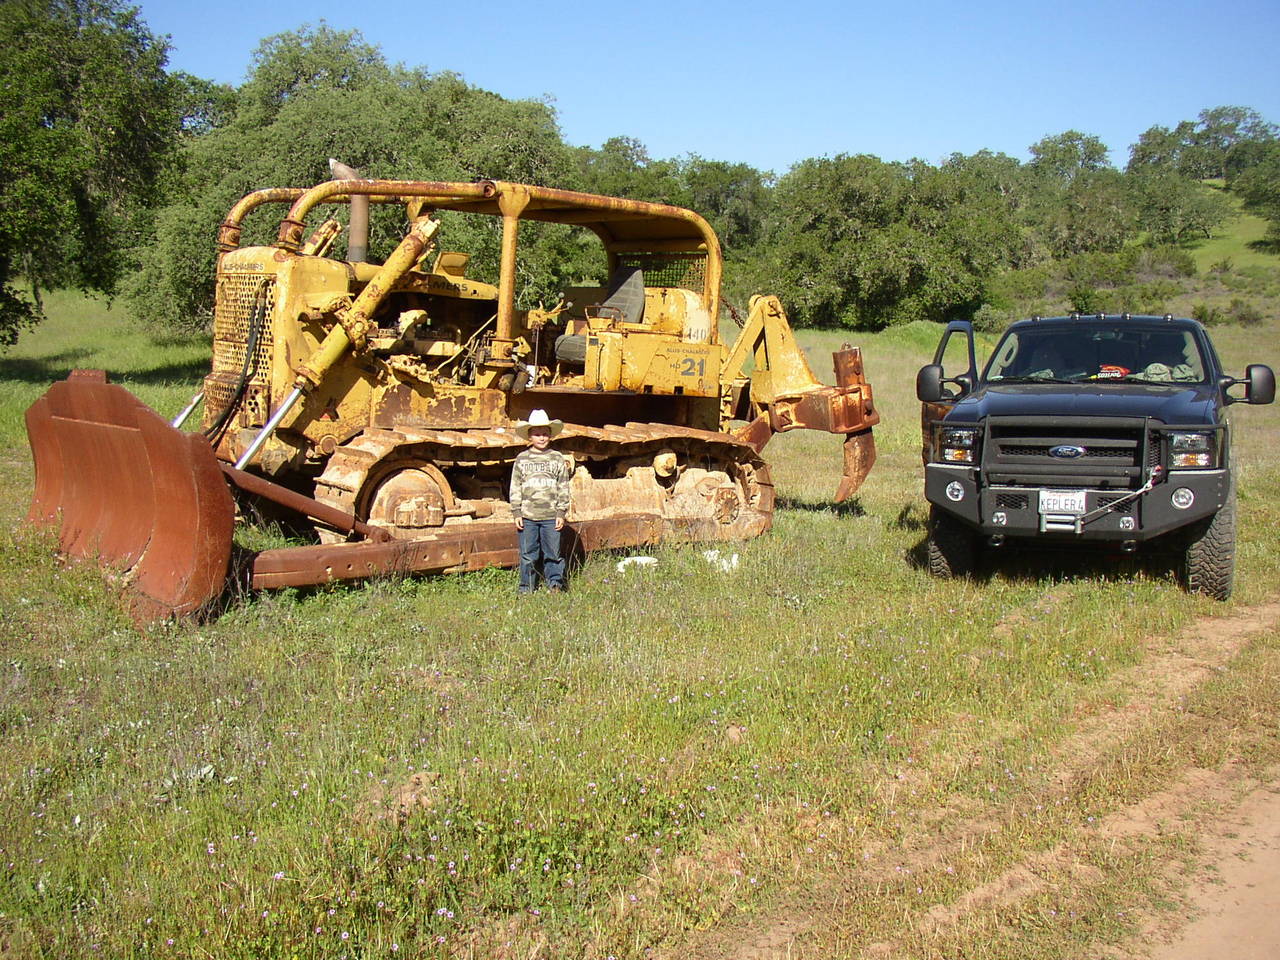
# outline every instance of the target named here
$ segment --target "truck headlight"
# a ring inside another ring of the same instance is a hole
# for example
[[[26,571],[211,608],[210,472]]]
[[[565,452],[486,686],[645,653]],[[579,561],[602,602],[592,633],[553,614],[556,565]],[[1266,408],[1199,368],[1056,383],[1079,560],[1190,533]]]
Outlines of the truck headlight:
[[[944,462],[973,464],[976,460],[976,450],[978,431],[972,428],[943,428],[941,432],[941,458]]]
[[[1212,468],[1216,466],[1216,439],[1214,434],[1185,432],[1169,433],[1170,455],[1171,468]]]

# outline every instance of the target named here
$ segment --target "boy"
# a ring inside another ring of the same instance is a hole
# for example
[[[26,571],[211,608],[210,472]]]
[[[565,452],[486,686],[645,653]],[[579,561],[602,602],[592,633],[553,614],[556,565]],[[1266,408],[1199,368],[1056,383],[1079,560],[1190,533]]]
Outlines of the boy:
[[[549,419],[544,409],[533,409],[527,422],[522,421],[514,427],[517,434],[531,445],[516,457],[513,468],[509,499],[519,537],[519,594],[532,593],[536,582],[536,565],[541,555],[543,576],[550,591],[558,592],[564,588],[564,563],[560,549],[560,541],[570,500],[570,480],[572,468],[564,455],[550,449],[551,440],[563,430],[563,421]]]

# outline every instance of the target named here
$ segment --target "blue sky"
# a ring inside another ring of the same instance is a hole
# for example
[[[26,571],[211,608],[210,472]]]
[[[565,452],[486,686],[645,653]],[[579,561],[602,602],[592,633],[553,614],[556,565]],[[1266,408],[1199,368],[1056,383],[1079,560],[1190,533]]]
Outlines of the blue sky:
[[[970,153],[986,147],[1025,160],[1030,143],[1072,128],[1101,137],[1122,167],[1130,144],[1153,123],[1171,126],[1211,106],[1243,104],[1280,123],[1280,1],[1266,0],[1207,2],[980,0],[966,4],[927,0],[899,4],[800,0],[778,4],[652,1],[627,5],[553,0],[448,5],[387,0],[377,3],[275,0],[234,11],[225,4],[140,0],[141,15],[153,32],[171,37],[170,66],[225,83],[240,84],[260,38],[321,20],[338,29],[358,29],[393,62],[458,72],[470,83],[512,98],[551,98],[567,142],[597,146],[616,134],[636,137],[655,158],[696,154],[783,173],[801,158],[865,152],[887,159],[940,161],[953,152]]]

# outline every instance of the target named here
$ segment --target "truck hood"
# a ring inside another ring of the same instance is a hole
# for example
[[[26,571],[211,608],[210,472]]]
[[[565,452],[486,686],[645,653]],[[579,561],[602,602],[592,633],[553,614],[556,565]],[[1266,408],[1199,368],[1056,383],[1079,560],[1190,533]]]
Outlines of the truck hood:
[[[992,416],[1017,416],[1120,417],[1151,418],[1167,424],[1212,424],[1219,420],[1220,395],[1218,390],[1207,384],[1185,385],[1108,384],[1100,383],[1076,384],[1020,384],[986,385],[957,403],[946,419],[954,421],[973,422]]]

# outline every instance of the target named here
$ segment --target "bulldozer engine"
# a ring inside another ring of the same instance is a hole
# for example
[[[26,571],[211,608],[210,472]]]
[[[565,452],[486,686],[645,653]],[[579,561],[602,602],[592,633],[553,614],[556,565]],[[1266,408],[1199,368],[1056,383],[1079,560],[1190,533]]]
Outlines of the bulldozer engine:
[[[235,204],[219,232],[212,365],[203,385],[203,417],[197,434],[169,425],[100,373],[80,371],[39,399],[26,415],[37,473],[31,520],[59,528],[62,549],[77,556],[97,557],[121,579],[139,620],[191,612],[216,600],[227,574],[235,496],[264,500],[313,527],[316,544],[262,551],[252,558],[249,580],[257,588],[306,585],[392,573],[450,572],[516,564],[516,538],[506,491],[514,458],[525,447],[512,428],[537,407],[566,424],[555,446],[574,461],[567,546],[583,551],[676,541],[737,540],[761,535],[771,527],[775,493],[761,451],[773,433],[805,428],[844,434],[845,472],[836,497],[852,496],[875,460],[871,428],[879,420],[856,348],[835,353],[836,384],[824,385],[813,375],[776,297],[756,297],[736,343],[724,344],[718,336],[722,258],[716,234],[697,213],[669,206],[496,181],[457,183],[360,179],[339,164],[342,178],[313,187],[259,190]],[[530,221],[571,224],[599,238],[602,275],[567,288],[553,307],[520,308],[516,298],[520,227]],[[402,204],[411,227],[383,264],[328,256],[339,227],[332,217],[307,230],[313,211],[354,202]],[[439,215],[445,212],[499,218],[502,232],[501,261],[493,283],[474,277],[468,253],[449,250]],[[255,209],[288,204],[273,246],[240,246],[242,222]],[[76,480],[88,457],[100,482],[95,492]],[[149,518],[125,535],[129,515]]]

